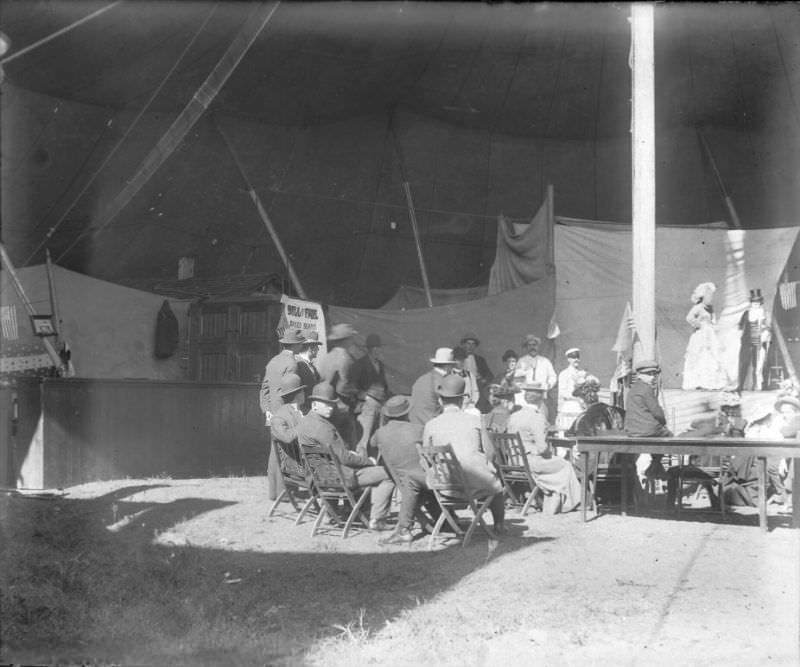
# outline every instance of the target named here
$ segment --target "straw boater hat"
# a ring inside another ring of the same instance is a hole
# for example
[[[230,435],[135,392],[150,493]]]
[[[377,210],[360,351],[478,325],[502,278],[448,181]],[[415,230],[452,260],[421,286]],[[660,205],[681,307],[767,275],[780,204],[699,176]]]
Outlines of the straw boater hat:
[[[403,395],[395,395],[388,399],[381,410],[383,415],[388,418],[398,418],[408,414],[411,408],[410,398]]]
[[[448,375],[442,380],[442,384],[438,390],[439,395],[446,398],[451,398],[460,397],[465,395],[465,381],[463,377],[456,375]]]
[[[285,329],[283,336],[279,341],[282,344],[301,344],[307,341],[303,336],[302,331],[298,328],[293,327]]]
[[[741,405],[741,397],[737,391],[722,391],[719,396],[719,405],[722,407],[733,407]]]
[[[336,404],[337,402],[336,393],[333,386],[327,382],[321,382],[313,387],[309,400],[314,401],[321,401],[330,404]]]
[[[800,410],[800,400],[790,395],[784,395],[777,398],[775,404],[775,410],[779,409],[782,405],[786,404],[794,406],[798,410]]]
[[[353,337],[353,336],[359,333],[349,324],[337,324],[332,326],[330,331],[327,337],[329,341],[341,340]]]
[[[286,397],[291,396],[306,388],[306,385],[303,385],[300,377],[296,374],[292,373],[288,373],[282,377],[278,394],[282,397]]]
[[[428,361],[435,365],[453,365],[456,363],[453,359],[452,349],[447,347],[443,347],[437,349],[433,358]]]
[[[546,390],[543,384],[539,381],[533,381],[528,383],[527,383],[522,386],[522,390],[526,392],[532,392],[532,391],[544,393]]]
[[[568,357],[580,357],[580,349],[576,347],[568,348],[565,352],[565,356]]]

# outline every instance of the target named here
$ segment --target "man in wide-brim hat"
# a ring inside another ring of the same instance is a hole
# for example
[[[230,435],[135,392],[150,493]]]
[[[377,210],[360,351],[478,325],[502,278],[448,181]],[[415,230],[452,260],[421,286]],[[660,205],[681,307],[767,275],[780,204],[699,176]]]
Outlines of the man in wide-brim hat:
[[[298,442],[301,448],[305,445],[323,445],[328,447],[339,460],[342,465],[347,484],[352,488],[371,488],[370,529],[379,530],[389,529],[386,521],[389,511],[394,485],[383,466],[377,465],[376,460],[350,450],[332,422],[332,418],[338,402],[338,398],[332,385],[324,381],[315,386],[311,391],[310,400],[311,407],[309,413],[300,420],[296,428]]]
[[[504,532],[504,506],[503,487],[495,467],[487,458],[485,451],[492,451],[491,443],[480,416],[462,410],[465,394],[465,379],[456,375],[448,375],[443,378],[437,393],[442,406],[442,412],[426,423],[423,430],[423,442],[434,446],[450,444],[461,467],[466,485],[473,493],[488,496],[493,496],[490,507],[494,522],[494,529],[499,532]]]
[[[431,370],[418,378],[412,386],[411,397],[412,406],[409,421],[422,425],[440,412],[440,406],[438,396],[438,391],[444,378],[452,371],[456,364],[453,358],[452,349],[447,347],[439,347],[435,352],[434,356],[428,360],[432,365]]]
[[[375,447],[400,490],[401,502],[395,532],[380,541],[381,545],[394,544],[407,544],[413,540],[412,528],[415,514],[420,503],[424,504],[434,522],[441,512],[434,497],[428,487],[425,473],[420,464],[417,445],[422,442],[422,425],[409,423],[408,417],[411,407],[410,397],[402,395],[391,396],[384,404],[381,411],[385,423],[372,435],[370,446]]]
[[[276,454],[277,447],[282,447],[287,456],[293,459],[300,465],[300,457],[296,445],[297,434],[296,427],[303,415],[302,408],[306,399],[305,392],[307,388],[302,382],[300,376],[294,373],[288,373],[281,378],[280,386],[277,393],[281,396],[284,404],[273,413],[270,427],[273,448],[270,454],[269,467],[279,467],[279,461]]]
[[[260,390],[259,399],[261,409],[265,416],[266,427],[270,426],[273,415],[284,403],[279,391],[282,379],[284,375],[297,372],[297,366],[296,355],[300,350],[305,341],[300,329],[294,328],[287,328],[279,340],[282,350],[269,360],[266,366]],[[268,465],[267,474],[268,482],[268,497],[274,501],[283,489],[283,480],[276,465]],[[267,442],[271,444],[271,437],[268,432]]]
[[[477,381],[479,396],[476,406],[480,412],[484,413],[488,411],[491,407],[489,399],[489,384],[492,382],[493,374],[485,358],[477,353],[477,349],[480,345],[480,339],[473,333],[467,333],[461,338],[460,345],[466,352],[466,358],[464,362],[465,369],[474,375]]]
[[[320,362],[319,371],[322,380],[327,382],[334,387],[338,401],[338,409],[334,417],[334,422],[339,432],[350,448],[355,448],[357,441],[357,432],[355,416],[355,411],[358,391],[353,379],[352,372],[355,359],[350,349],[353,337],[358,333],[350,324],[342,323],[332,326],[327,336],[328,352]]]

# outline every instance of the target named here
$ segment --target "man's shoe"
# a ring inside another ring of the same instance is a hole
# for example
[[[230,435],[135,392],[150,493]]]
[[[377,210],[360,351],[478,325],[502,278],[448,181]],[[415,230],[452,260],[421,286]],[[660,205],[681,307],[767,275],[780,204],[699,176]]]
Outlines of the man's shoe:
[[[413,541],[413,534],[407,529],[398,529],[397,531],[379,540],[378,544],[382,546],[386,545],[401,544],[408,544]]]
[[[378,531],[387,531],[392,529],[393,527],[386,522],[385,520],[381,519],[371,519],[368,524],[369,530]]]

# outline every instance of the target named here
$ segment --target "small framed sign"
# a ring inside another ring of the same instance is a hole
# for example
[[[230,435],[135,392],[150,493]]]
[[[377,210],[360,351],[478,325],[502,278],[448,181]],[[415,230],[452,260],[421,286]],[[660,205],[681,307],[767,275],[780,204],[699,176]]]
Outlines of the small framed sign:
[[[35,335],[42,337],[55,336],[56,334],[55,328],[53,323],[52,316],[48,315],[32,315],[31,319]]]

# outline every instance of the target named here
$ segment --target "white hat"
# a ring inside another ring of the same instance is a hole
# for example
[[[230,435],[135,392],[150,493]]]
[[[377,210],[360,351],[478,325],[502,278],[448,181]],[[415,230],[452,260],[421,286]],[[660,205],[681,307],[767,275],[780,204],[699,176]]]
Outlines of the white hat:
[[[429,359],[432,364],[448,364],[452,365],[456,363],[453,359],[453,353],[451,348],[447,347],[443,347],[437,349],[433,358]]]
[[[573,348],[570,348],[565,351],[565,355],[566,357],[570,357],[572,355],[580,355],[580,349],[576,347],[571,347]]]

